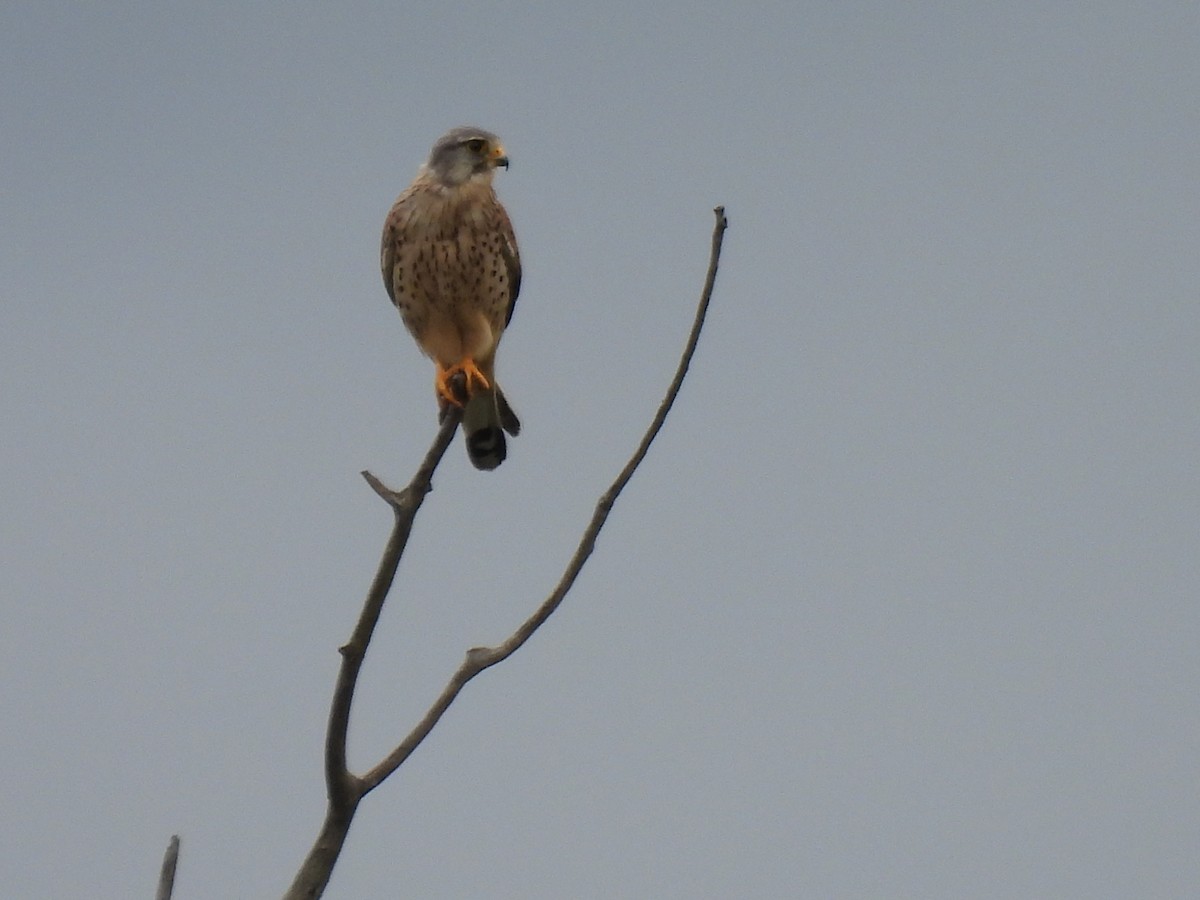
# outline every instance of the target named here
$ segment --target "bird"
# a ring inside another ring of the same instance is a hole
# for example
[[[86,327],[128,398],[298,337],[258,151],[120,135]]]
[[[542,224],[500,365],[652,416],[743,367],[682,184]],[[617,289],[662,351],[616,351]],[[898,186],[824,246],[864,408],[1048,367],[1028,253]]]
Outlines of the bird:
[[[521,265],[513,226],[492,185],[497,168],[510,165],[505,149],[497,135],[477,127],[457,127],[438,138],[411,184],[399,195],[386,217],[381,242],[381,268],[385,289],[421,351],[433,360],[440,421],[453,406],[462,408],[462,424],[469,461],[480,470],[494,470],[507,456],[505,432],[516,438],[521,424],[495,379],[495,360],[498,344],[513,314],[521,283]]]

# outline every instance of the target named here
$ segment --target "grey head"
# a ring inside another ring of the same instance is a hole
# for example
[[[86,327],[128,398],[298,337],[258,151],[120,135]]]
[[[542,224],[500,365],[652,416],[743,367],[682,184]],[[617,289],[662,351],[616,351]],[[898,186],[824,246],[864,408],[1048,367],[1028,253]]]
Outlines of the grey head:
[[[424,167],[446,185],[460,185],[478,175],[489,182],[497,166],[508,167],[508,159],[500,140],[495,134],[476,127],[465,126],[450,130],[434,144]]]

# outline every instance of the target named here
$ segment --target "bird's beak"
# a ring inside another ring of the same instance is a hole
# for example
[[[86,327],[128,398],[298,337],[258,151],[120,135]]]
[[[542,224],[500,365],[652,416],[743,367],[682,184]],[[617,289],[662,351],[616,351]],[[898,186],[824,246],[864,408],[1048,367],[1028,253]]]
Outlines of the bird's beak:
[[[509,166],[509,160],[503,147],[501,146],[495,146],[491,151],[491,160],[493,167],[498,167],[502,166],[507,169]]]

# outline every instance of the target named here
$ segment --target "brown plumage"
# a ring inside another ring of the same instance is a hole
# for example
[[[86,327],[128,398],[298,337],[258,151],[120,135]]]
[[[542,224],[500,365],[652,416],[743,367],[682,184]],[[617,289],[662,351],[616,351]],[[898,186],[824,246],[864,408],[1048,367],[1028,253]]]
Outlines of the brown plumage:
[[[509,163],[498,137],[486,131],[470,127],[454,129],[438,140],[412,184],[399,196],[386,219],[382,238],[381,267],[385,287],[421,350],[436,362],[435,391],[442,409],[451,404],[464,407],[462,423],[470,460],[479,469],[495,469],[506,457],[505,431],[515,437],[521,425],[496,382],[494,372],[496,350],[504,330],[512,316],[520,284],[521,271],[515,236],[509,218],[491,186],[496,168]],[[456,376],[460,376],[465,396],[455,393]]]

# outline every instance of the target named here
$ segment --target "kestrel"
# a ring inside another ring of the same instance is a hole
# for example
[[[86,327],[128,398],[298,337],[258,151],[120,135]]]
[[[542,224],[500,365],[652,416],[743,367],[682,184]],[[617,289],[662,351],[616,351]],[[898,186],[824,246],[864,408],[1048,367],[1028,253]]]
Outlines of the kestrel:
[[[439,138],[411,185],[398,197],[387,216],[382,235],[381,264],[384,286],[421,350],[436,363],[435,391],[443,413],[451,405],[463,407],[462,423],[469,459],[477,468],[488,470],[498,467],[506,455],[505,431],[515,437],[521,426],[494,378],[495,353],[504,330],[511,319],[520,286],[521,271],[514,230],[491,185],[497,167],[509,164],[498,136],[475,127],[460,127]],[[456,393],[453,378],[465,387],[465,397]]]

